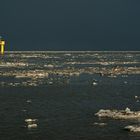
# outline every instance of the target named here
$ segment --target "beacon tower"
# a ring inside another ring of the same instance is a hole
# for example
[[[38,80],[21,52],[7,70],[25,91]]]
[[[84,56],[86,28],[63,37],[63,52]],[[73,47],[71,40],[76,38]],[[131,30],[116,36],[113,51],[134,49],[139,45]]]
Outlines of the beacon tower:
[[[4,53],[5,41],[3,40],[2,39],[0,35],[0,54],[3,55]]]

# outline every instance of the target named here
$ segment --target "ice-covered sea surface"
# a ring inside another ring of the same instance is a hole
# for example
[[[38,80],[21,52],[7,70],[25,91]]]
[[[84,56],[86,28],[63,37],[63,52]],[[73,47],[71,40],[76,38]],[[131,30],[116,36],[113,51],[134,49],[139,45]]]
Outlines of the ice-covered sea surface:
[[[128,106],[131,110],[140,111],[140,52],[6,52],[4,56],[0,56],[0,140],[97,140],[120,140],[129,139],[133,140],[140,139],[140,133],[133,133],[122,130],[127,125],[134,124],[138,124],[139,122],[124,120],[101,119],[94,115],[99,109],[124,109]],[[25,121],[27,119],[34,119],[32,120]]]

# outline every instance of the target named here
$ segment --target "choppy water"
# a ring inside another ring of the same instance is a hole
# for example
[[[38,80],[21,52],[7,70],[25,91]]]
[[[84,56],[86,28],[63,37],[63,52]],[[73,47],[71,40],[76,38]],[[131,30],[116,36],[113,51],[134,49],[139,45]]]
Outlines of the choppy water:
[[[116,140],[133,139],[131,140],[140,139],[140,134],[135,134],[122,130],[126,125],[136,123],[135,122],[106,119],[98,119],[94,114],[100,109],[124,109],[128,107],[133,110],[140,110],[140,102],[134,98],[135,95],[140,96],[140,52],[8,52],[3,56],[1,56],[0,71],[0,140],[47,140],[45,139],[54,140],[92,140],[96,139],[103,140]],[[28,129],[24,120],[29,118],[38,119],[37,123],[39,127],[32,129]],[[103,122],[108,124],[103,127],[93,124],[96,122]]]

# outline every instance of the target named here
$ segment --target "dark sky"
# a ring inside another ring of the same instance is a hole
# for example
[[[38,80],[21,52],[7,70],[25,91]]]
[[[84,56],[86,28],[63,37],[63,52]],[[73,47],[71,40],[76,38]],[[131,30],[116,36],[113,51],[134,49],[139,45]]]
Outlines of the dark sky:
[[[140,50],[140,0],[0,0],[0,34],[7,41],[6,50]]]

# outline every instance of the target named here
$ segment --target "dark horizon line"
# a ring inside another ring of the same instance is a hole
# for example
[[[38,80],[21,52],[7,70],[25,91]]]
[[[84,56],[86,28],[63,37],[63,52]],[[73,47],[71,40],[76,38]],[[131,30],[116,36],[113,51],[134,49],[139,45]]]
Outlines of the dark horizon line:
[[[16,50],[12,51],[14,50],[8,50],[10,51],[5,51],[5,53],[14,52],[140,52],[140,50]]]

